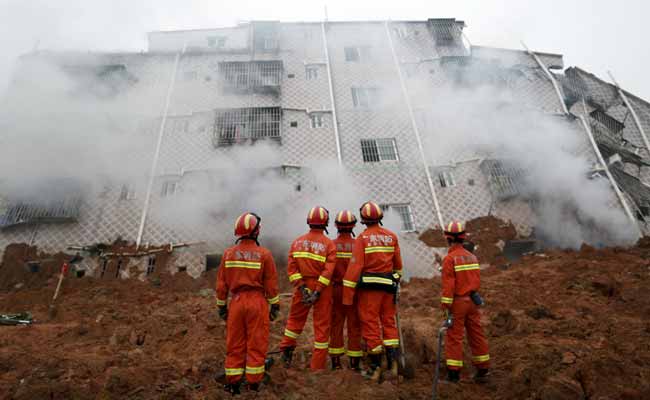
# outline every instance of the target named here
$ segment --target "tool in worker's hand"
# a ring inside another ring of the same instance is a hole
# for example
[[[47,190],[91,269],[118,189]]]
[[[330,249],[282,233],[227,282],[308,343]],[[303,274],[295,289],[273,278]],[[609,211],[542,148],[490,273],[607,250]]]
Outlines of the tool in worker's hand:
[[[80,253],[76,253],[69,262],[64,262],[60,271],[59,278],[55,292],[48,310],[48,314],[50,319],[52,319],[56,316],[57,312],[55,302],[58,297],[65,274],[67,273],[69,268],[69,264],[75,264],[84,259],[78,254]]]
[[[451,313],[447,310],[446,318],[438,332],[438,348],[437,352],[435,370],[435,374],[433,384],[432,395],[432,399],[435,400],[437,399],[437,388],[439,380],[441,359],[443,347],[443,335],[448,329],[452,327],[453,323],[453,317]]]

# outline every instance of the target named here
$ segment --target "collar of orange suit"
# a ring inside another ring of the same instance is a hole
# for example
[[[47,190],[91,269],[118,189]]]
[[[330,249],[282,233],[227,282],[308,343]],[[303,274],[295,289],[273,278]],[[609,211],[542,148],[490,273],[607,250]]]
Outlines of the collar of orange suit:
[[[323,234],[324,236],[324,229],[320,228],[310,228],[310,233]]]

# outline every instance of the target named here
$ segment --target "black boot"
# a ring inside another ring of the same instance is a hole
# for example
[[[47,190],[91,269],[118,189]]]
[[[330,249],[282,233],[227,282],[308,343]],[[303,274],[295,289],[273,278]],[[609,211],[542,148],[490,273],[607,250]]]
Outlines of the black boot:
[[[397,376],[398,374],[398,365],[399,349],[394,347],[387,347],[386,350],[387,370],[391,372],[392,375]]]
[[[293,353],[295,349],[294,347],[288,347],[283,350],[281,358],[284,363],[285,367],[285,368],[289,368],[291,365],[293,354]]]
[[[447,381],[451,383],[458,383],[460,380],[460,371],[458,370],[447,370],[448,376],[448,377]]]
[[[241,394],[240,390],[241,382],[235,382],[237,383],[225,384],[224,386],[224,390],[229,393],[233,395],[237,395]]]
[[[259,391],[260,385],[260,383],[251,383],[248,385],[248,389],[251,391],[255,391],[255,392]]]
[[[349,363],[350,369],[351,369],[355,371],[361,371],[360,360],[361,362],[361,357],[349,357]]]
[[[479,368],[474,376],[474,380],[478,383],[486,383],[489,377],[489,370],[485,368]]]
[[[382,372],[381,368],[382,354],[369,354],[370,361],[370,365],[368,369],[363,374],[364,377],[370,380],[375,381],[379,381]]]
[[[335,370],[342,369],[341,360],[339,355],[335,355],[331,356],[331,366],[332,370]]]

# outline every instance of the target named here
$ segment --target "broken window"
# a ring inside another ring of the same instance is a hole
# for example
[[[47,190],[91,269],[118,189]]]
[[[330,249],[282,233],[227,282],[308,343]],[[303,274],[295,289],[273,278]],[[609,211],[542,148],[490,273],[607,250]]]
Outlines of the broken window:
[[[625,128],[625,125],[602,110],[601,109],[597,109],[590,113],[591,117],[603,125],[612,133],[617,134]]]
[[[380,90],[377,88],[351,88],[353,104],[354,108],[370,108],[375,107],[379,105],[380,95]]]
[[[524,178],[524,171],[511,163],[500,160],[484,160],[481,164],[481,169],[488,179],[490,188],[493,194],[497,199],[502,200],[516,196],[520,194],[520,187],[522,186]]]
[[[281,137],[281,124],[282,120],[281,109],[278,107],[250,108],[219,110],[217,112],[214,130],[214,138],[216,146],[224,146],[262,139],[273,139],[279,141]]]
[[[439,181],[441,187],[452,187],[456,185],[455,182],[453,174],[454,173],[450,170],[446,170],[448,171],[443,171],[438,174]]]
[[[323,127],[323,114],[321,113],[312,113],[308,116],[310,117],[310,122],[311,128],[319,128]]]
[[[411,209],[409,204],[383,204],[379,206],[384,212],[393,211],[400,217],[401,223],[401,231],[410,232],[415,231],[415,226],[414,219],[412,214]]]
[[[207,43],[208,47],[213,48],[221,48],[225,47],[226,39],[226,37],[222,36],[211,36],[207,37]]]
[[[121,188],[119,200],[122,201],[129,200],[133,200],[136,198],[136,194],[134,185],[130,184],[123,184]]]
[[[223,62],[219,63],[219,74],[222,86],[225,91],[248,91],[263,92],[268,91],[275,92],[279,92],[283,70],[283,65],[281,61],[255,61],[251,62]]]
[[[395,138],[387,138],[385,139],[361,139],[361,145],[363,161],[366,162],[395,161],[399,161]]]
[[[305,67],[306,77],[307,80],[314,80],[318,79],[318,67],[314,65],[309,65]]]
[[[178,186],[178,182],[176,181],[165,181],[167,182],[163,182],[161,193],[161,197],[167,197],[172,196],[177,192]]]

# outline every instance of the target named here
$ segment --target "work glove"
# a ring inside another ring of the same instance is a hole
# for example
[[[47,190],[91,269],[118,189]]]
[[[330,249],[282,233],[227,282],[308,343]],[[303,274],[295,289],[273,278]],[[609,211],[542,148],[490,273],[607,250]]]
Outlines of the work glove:
[[[306,304],[311,304],[310,301],[310,300],[312,293],[311,289],[309,289],[306,285],[302,285],[300,288],[301,293],[302,297],[302,302]]]
[[[320,292],[318,291],[313,291],[309,299],[308,305],[309,304],[315,304],[318,300],[320,296]]]
[[[401,279],[401,275],[396,272],[395,271],[392,275],[393,279],[398,283],[400,283]]]
[[[219,306],[218,309],[219,316],[222,320],[226,321],[227,320],[228,312],[227,306]]]
[[[280,311],[280,305],[278,304],[272,304],[270,308],[269,317],[270,321],[274,321],[278,316]]]
[[[445,312],[443,326],[447,328],[451,328],[453,325],[453,314],[447,310]]]

